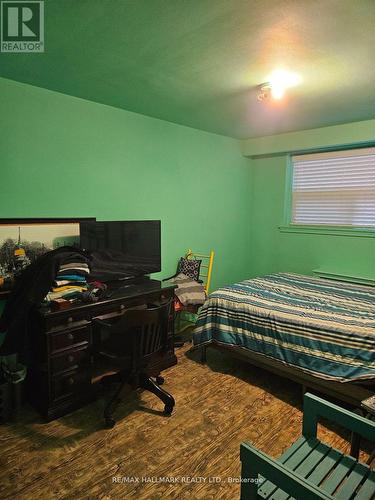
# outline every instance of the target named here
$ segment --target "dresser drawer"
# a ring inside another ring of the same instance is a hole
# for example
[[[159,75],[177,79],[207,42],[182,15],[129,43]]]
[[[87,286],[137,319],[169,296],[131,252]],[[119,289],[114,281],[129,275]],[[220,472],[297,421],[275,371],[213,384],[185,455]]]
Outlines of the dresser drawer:
[[[91,378],[87,370],[76,370],[71,372],[66,373],[52,377],[51,384],[51,397],[53,401],[54,401],[70,397],[71,396],[89,390],[91,386]]]
[[[49,334],[50,348],[50,353],[52,354],[61,350],[80,345],[85,344],[89,344],[90,340],[90,334],[91,328],[88,326],[85,327],[68,329],[57,333]]]
[[[69,314],[59,315],[46,318],[45,323],[45,330],[52,333],[58,331],[68,328],[75,328],[82,327],[90,324],[90,318],[86,311],[74,311]]]
[[[87,344],[82,347],[76,349],[72,349],[61,354],[50,357],[51,373],[54,374],[64,371],[82,367],[87,367],[89,363],[89,353],[88,346]]]

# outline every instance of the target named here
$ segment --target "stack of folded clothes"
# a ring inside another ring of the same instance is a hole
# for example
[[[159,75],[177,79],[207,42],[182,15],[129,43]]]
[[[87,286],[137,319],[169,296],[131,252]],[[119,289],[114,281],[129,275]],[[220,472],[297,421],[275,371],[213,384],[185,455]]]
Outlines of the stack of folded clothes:
[[[47,296],[47,300],[52,301],[60,298],[67,299],[76,299],[81,297],[83,292],[87,291],[89,287],[87,282],[90,272],[87,262],[80,261],[76,258],[71,262],[64,262],[64,264],[60,265],[59,271],[54,283],[54,286]]]

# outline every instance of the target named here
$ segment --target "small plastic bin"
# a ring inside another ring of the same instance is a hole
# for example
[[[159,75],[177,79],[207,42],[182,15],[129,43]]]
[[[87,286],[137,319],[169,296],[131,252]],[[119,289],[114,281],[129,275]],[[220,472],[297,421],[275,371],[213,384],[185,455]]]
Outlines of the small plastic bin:
[[[10,420],[15,421],[17,420],[18,413],[21,407],[22,399],[23,384],[26,374],[26,367],[19,363],[13,363],[11,367],[10,367],[5,364],[1,365],[2,373],[0,377],[0,422],[3,423]]]
[[[4,423],[10,420],[12,416],[12,384],[9,382],[2,379],[0,382],[0,423]]]

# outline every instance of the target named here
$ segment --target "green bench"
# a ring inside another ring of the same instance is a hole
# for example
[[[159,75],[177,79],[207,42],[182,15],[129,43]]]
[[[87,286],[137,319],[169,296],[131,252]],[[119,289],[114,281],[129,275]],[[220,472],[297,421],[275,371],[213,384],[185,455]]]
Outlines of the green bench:
[[[348,429],[366,439],[375,442],[375,423],[311,394],[305,394],[302,436],[278,459],[274,459],[247,443],[241,443],[240,455],[242,464],[241,485],[241,500],[257,499],[278,500],[294,499],[299,500],[334,499],[347,499],[368,500],[375,499],[375,472],[367,465],[361,463],[349,456],[317,440],[317,427],[319,416],[331,421]]]

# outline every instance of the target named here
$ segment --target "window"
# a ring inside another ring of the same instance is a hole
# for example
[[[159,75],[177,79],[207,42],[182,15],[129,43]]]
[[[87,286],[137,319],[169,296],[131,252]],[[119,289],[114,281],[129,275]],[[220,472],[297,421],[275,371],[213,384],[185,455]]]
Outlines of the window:
[[[346,226],[365,228],[375,228],[375,147],[369,148],[292,156],[293,171],[291,225]]]

